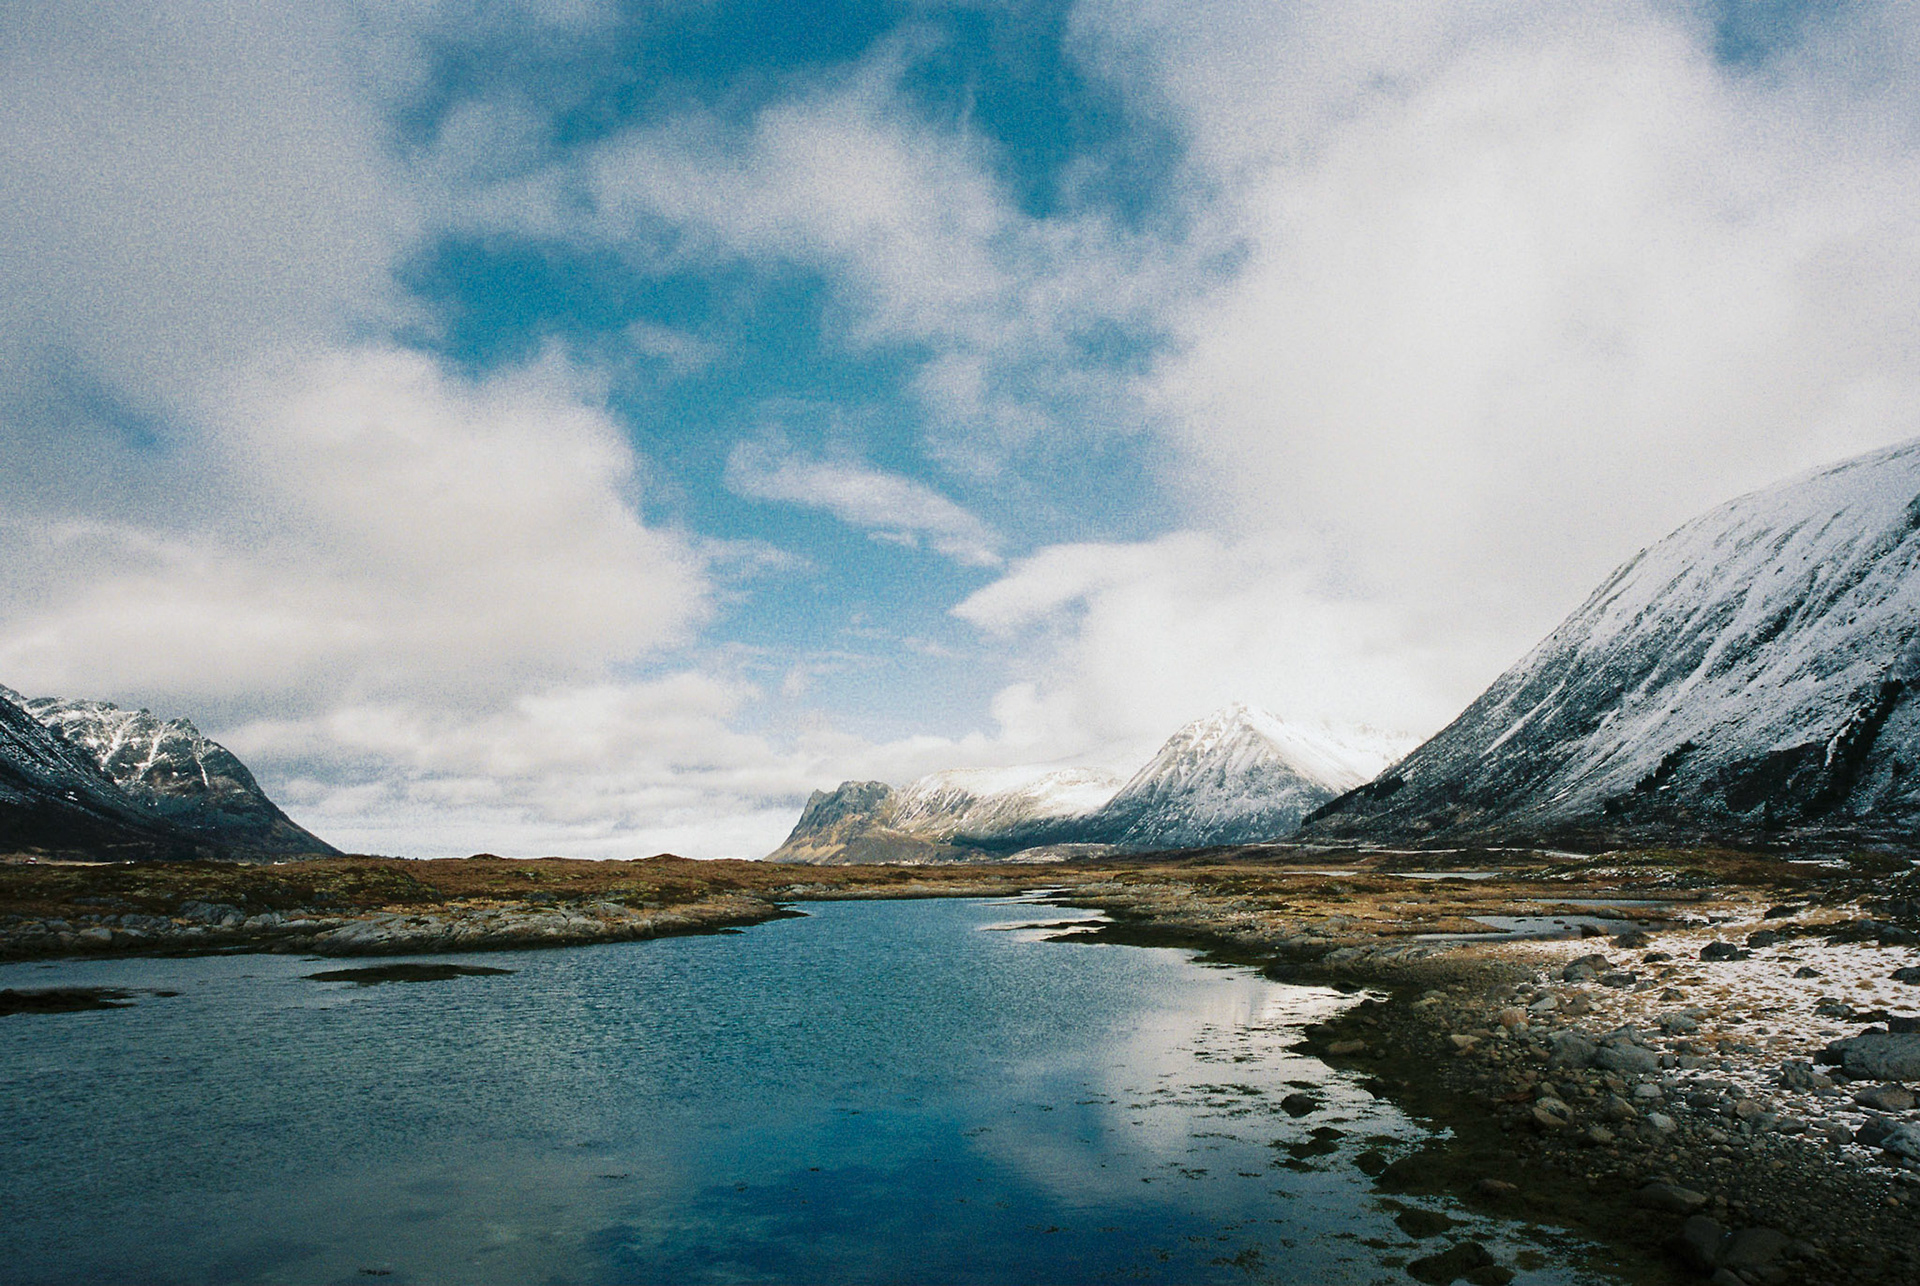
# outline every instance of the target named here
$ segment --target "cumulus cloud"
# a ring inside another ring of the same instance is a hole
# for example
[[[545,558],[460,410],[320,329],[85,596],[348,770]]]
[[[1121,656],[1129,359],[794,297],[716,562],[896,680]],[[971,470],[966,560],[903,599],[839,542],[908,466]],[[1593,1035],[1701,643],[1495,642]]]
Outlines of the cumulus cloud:
[[[33,584],[15,586],[0,639],[0,667],[15,685],[60,692],[150,691],[197,703],[318,704],[372,694],[431,691],[481,700],[517,685],[648,654],[684,639],[706,612],[704,571],[681,537],[646,527],[636,515],[635,456],[607,413],[582,396],[577,375],[555,362],[472,382],[449,376],[423,356],[378,348],[268,361],[248,368],[211,399],[178,502],[150,526],[72,519],[6,528],[12,556],[41,570]]]
[[[1172,342],[1141,386],[1157,432],[1177,449],[1193,522],[1232,549],[1258,549],[1269,596],[1340,637],[1342,602],[1371,604],[1381,655],[1453,655],[1408,713],[1460,705],[1571,609],[1610,568],[1707,505],[1803,468],[1920,431],[1920,154],[1907,122],[1915,76],[1871,55],[1910,44],[1913,35],[1814,16],[1803,44],[1780,49],[1762,71],[1720,62],[1706,17],[1666,4],[1436,6],[1089,3],[1077,10],[1076,32],[1085,56],[1184,133],[1193,239],[1231,267],[1167,311]],[[1062,627],[1087,631],[1066,653],[1099,667],[1101,614]],[[1301,577],[1342,586],[1334,609],[1288,588]],[[1270,637],[1276,657],[1319,653],[1308,632]],[[1357,709],[1374,682],[1362,652],[1345,673]],[[1192,613],[1185,586],[1166,585],[1166,614]],[[1000,593],[1032,592],[1031,576],[1015,575]]]
[[[740,443],[729,455],[726,476],[728,486],[740,495],[826,510],[839,520],[866,531],[872,539],[914,546],[925,545],[968,566],[998,566],[997,536],[974,514],[926,485],[897,473],[879,470],[857,461],[808,459],[780,446],[761,443]]]

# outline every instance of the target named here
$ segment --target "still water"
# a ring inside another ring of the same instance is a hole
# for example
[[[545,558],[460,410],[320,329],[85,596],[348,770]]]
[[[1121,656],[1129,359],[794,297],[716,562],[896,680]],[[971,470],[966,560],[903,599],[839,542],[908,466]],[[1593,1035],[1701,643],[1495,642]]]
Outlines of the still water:
[[[0,1017],[0,1206],[8,1213],[0,1282],[667,1282],[1410,1281],[1399,1265],[1447,1243],[1407,1239],[1351,1160],[1361,1150],[1404,1151],[1422,1131],[1347,1078],[1288,1050],[1300,1027],[1350,1002],[1332,991],[1275,984],[1245,970],[1199,965],[1187,951],[1048,941],[1060,909],[1008,901],[814,903],[805,916],[731,934],[579,949],[434,958],[514,969],[511,975],[365,986],[304,977],[342,964],[268,956],[0,965],[0,987],[111,986],[145,989],[126,1010]],[[1473,1219],[1466,1228],[1512,1264],[1524,1231]],[[1322,1105],[1296,1120],[1279,1100],[1308,1085]],[[1549,1262],[1520,1281],[1579,1281]]]

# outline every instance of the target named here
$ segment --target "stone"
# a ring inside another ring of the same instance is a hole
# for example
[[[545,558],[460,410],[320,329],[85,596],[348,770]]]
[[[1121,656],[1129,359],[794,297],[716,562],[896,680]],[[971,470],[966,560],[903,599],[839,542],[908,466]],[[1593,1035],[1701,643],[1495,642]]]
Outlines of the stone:
[[[1869,1087],[1853,1094],[1853,1102],[1876,1111],[1895,1113],[1907,1111],[1915,1106],[1915,1095],[1900,1085],[1892,1082]]]
[[[1538,1014],[1551,1013],[1559,1009],[1560,1005],[1558,997],[1553,995],[1548,995],[1533,1002],[1527,1006],[1529,1012]]]
[[[1868,1119],[1853,1133],[1852,1140],[1864,1147],[1876,1147],[1893,1132],[1895,1125],[1888,1118],[1875,1116]]]
[[[1701,948],[1698,957],[1701,961],[1710,962],[1738,960],[1747,958],[1747,953],[1732,943],[1715,941],[1707,944]]]
[[[1842,1145],[1853,1142],[1853,1131],[1843,1123],[1831,1122],[1821,1128],[1820,1134],[1831,1144]]]
[[[1612,938],[1612,946],[1623,949],[1638,949],[1648,946],[1651,940],[1645,932],[1638,929],[1626,929]]]
[[[1472,1049],[1478,1042],[1479,1038],[1473,1035],[1457,1033],[1449,1034],[1448,1040],[1456,1052],[1465,1052]]]
[[[1787,1234],[1776,1229],[1764,1227],[1748,1227],[1730,1233],[1719,1250],[1718,1265],[1736,1273],[1746,1270],[1765,1270],[1781,1258],[1792,1240]]]
[[[1808,1124],[1804,1119],[1791,1116],[1782,1116],[1774,1126],[1774,1132],[1784,1135],[1795,1135],[1804,1134],[1808,1128]]]
[[[1477,1270],[1495,1266],[1495,1260],[1482,1244],[1470,1240],[1459,1243],[1443,1252],[1411,1261],[1405,1267],[1409,1275],[1431,1286],[1444,1286]]]
[[[1284,1097],[1280,1103],[1281,1108],[1290,1116],[1297,1118],[1309,1115],[1320,1107],[1320,1101],[1314,1095],[1296,1091]]]
[[[228,904],[213,903],[197,900],[188,900],[180,906],[178,914],[181,918],[197,923],[216,926],[239,925],[248,917],[239,908]]]
[[[1634,1099],[1644,1101],[1658,1101],[1664,1096],[1664,1092],[1659,1085],[1651,1083],[1642,1083],[1635,1086],[1632,1091]]]
[[[1880,1140],[1878,1145],[1885,1151],[1910,1160],[1920,1160],[1920,1123],[1904,1122],[1893,1126]]]
[[[1690,1034],[1699,1031],[1699,1021],[1689,1013],[1676,1011],[1661,1014],[1658,1020],[1663,1032],[1672,1035]]]
[[[1365,1042],[1360,1040],[1344,1040],[1333,1042],[1327,1046],[1327,1053],[1332,1056],[1339,1057],[1354,1055],[1363,1052],[1366,1047]]]
[[[1766,1106],[1757,1100],[1749,1098],[1743,1098],[1733,1104],[1732,1113],[1739,1120],[1752,1120],[1765,1114],[1767,1110]]]
[[[1783,1085],[1794,1090],[1806,1091],[1833,1087],[1832,1078],[1823,1073],[1816,1071],[1810,1061],[1802,1059],[1791,1059],[1782,1063],[1780,1069],[1780,1080]]]
[[[1679,1128],[1675,1119],[1663,1113],[1657,1112],[1649,1112],[1645,1118],[1647,1123],[1662,1134],[1671,1134]]]
[[[1501,1027],[1509,1029],[1527,1025],[1526,1011],[1516,1007],[1509,1007],[1501,1010],[1497,1016],[1497,1020]]]
[[[1642,1187],[1635,1195],[1635,1204],[1643,1208],[1685,1215],[1690,1215],[1705,1207],[1709,1201],[1708,1195],[1664,1181],[1653,1181]]]
[[[1580,984],[1594,981],[1598,976],[1597,971],[1591,966],[1583,962],[1577,961],[1566,965],[1561,972],[1561,980],[1570,984]]]
[[[1368,1176],[1377,1176],[1387,1169],[1389,1162],[1385,1155],[1377,1150],[1370,1149],[1357,1155],[1354,1159],[1354,1166]]]
[[[1604,986],[1617,989],[1631,987],[1639,981],[1637,975],[1627,971],[1615,971],[1600,975],[1599,982]]]
[[[113,939],[113,931],[105,927],[96,925],[81,930],[75,935],[80,944],[91,947],[110,945]]]
[[[1609,1094],[1602,1104],[1599,1112],[1605,1119],[1616,1123],[1632,1120],[1638,1117],[1639,1113],[1628,1101],[1617,1094]]]
[[[1827,1050],[1841,1054],[1841,1066],[1852,1076],[1883,1081],[1901,1081],[1920,1080],[1920,1033],[1870,1032],[1830,1043]]]
[[[1905,983],[1920,984],[1920,966],[1910,966],[1895,970],[1891,975],[1893,980]]]
[[[1675,1255],[1697,1272],[1710,1273],[1717,1267],[1721,1247],[1728,1237],[1727,1230],[1711,1218],[1696,1214],[1687,1218],[1676,1235],[1669,1244]]]
[[[1793,977],[1797,979],[1816,979],[1822,977],[1821,972],[1810,966],[1801,966],[1794,972]]]
[[[1443,1213],[1419,1208],[1407,1208],[1398,1213],[1394,1221],[1408,1236],[1417,1240],[1422,1240],[1439,1235],[1455,1227],[1455,1221]]]
[[[1598,1048],[1593,1055],[1592,1064],[1605,1070],[1627,1074],[1643,1074],[1655,1072],[1659,1067],[1659,1058],[1656,1052],[1628,1042],[1622,1041]]]
[[[1585,1068],[1592,1064],[1598,1051],[1597,1044],[1582,1033],[1569,1029],[1554,1032],[1550,1038],[1552,1049],[1548,1062],[1549,1068]]]
[[[1920,1034],[1920,1016],[1908,1015],[1891,1015],[1887,1020],[1888,1029],[1891,1034]]]
[[[1771,930],[1758,930],[1748,935],[1745,941],[1747,948],[1766,948],[1776,946],[1782,939],[1780,934]]]
[[[1570,1123],[1571,1109],[1561,1100],[1548,1098],[1540,1100],[1533,1105],[1530,1115],[1537,1128],[1549,1131],[1556,1131],[1565,1127]]]
[[[1613,1131],[1600,1124],[1595,1124],[1588,1127],[1580,1136],[1580,1142],[1590,1146],[1604,1146],[1615,1142],[1617,1137]]]

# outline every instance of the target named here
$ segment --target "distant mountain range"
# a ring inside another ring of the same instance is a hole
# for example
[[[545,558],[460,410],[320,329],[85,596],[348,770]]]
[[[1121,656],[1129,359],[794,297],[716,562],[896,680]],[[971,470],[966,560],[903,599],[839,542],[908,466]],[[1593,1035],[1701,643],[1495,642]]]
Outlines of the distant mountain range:
[[[1920,802],[1920,441],[1873,453],[1731,501],[1694,520],[1622,565],[1557,630],[1443,730],[1379,778],[1323,806],[1308,820],[1305,836],[1372,843],[1589,836],[1683,840],[1828,834],[1913,841]]]
[[[1167,741],[1153,759],[1130,778],[1092,768],[957,770],[934,774],[897,789],[883,782],[848,782],[811,796],[794,831],[769,860],[821,863],[974,861],[1106,851],[1136,851],[1256,842],[1284,837],[1314,808],[1370,778],[1405,746],[1375,733],[1350,738],[1291,725],[1265,712],[1237,704],[1188,725]]]
[[[187,719],[161,720],[145,710],[129,711],[104,702],[24,697],[0,686],[0,849],[113,857],[250,858],[329,854],[336,850],[291,821],[265,794],[246,767],[223,747],[205,738]]]

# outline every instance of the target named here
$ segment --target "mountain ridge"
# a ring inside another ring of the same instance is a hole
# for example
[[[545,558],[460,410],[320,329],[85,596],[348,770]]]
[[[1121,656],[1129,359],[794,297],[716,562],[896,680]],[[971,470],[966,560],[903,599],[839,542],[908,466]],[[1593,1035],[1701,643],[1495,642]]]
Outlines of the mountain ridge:
[[[1291,831],[1304,813],[1375,772],[1391,756],[1382,745],[1349,745],[1333,734],[1303,728],[1237,703],[1191,722],[1168,739],[1150,761],[1127,778],[1098,769],[965,769],[932,774],[898,789],[882,782],[848,782],[810,796],[791,835],[768,859],[819,863],[863,861],[947,862],[1009,860],[1028,850],[1141,851],[1276,839]]]
[[[1573,834],[1689,840],[1821,833],[1899,836],[1920,819],[1920,522],[1920,440],[1817,469],[1715,506],[1621,564],[1568,618],[1454,720],[1387,773],[1318,809],[1304,824],[1308,838],[1376,842],[1438,841]]]

